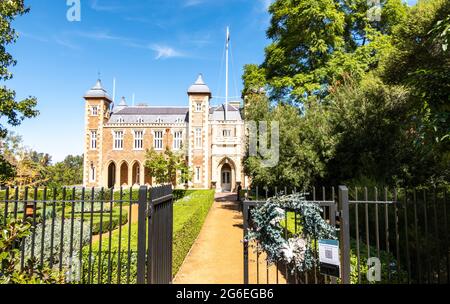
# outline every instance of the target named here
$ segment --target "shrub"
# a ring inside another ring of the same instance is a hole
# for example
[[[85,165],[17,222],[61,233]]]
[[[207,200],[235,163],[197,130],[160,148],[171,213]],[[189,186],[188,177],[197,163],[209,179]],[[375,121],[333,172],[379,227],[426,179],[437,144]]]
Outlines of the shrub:
[[[53,236],[53,248],[51,243],[52,235],[52,223],[50,220],[45,223],[45,228],[43,224],[38,224],[34,230],[34,255],[31,256],[33,238],[33,234],[29,235],[25,240],[25,245],[24,247],[26,259],[35,258],[40,261],[43,252],[43,261],[52,267],[58,265],[61,261],[64,268],[70,268],[74,262],[74,259],[78,260],[80,247],[80,241],[82,246],[90,241],[89,230],[89,224],[85,222],[83,223],[78,219],[74,219],[73,226],[73,238],[71,241],[71,233],[72,225],[70,220],[65,220],[63,226],[61,219],[55,217],[54,221]],[[41,245],[42,239],[44,245],[42,254],[41,251]],[[62,249],[62,260],[60,260],[60,253]],[[62,246],[61,245],[61,236],[63,237]],[[70,250],[72,244],[72,251]],[[64,229],[63,235],[61,234]]]
[[[0,284],[60,284],[64,283],[64,276],[60,273],[42,265],[37,265],[37,259],[27,259],[25,262],[24,269],[20,271],[20,252],[18,249],[24,240],[30,233],[31,225],[21,220],[9,221],[5,224],[0,221],[0,229],[2,232],[0,235]]]

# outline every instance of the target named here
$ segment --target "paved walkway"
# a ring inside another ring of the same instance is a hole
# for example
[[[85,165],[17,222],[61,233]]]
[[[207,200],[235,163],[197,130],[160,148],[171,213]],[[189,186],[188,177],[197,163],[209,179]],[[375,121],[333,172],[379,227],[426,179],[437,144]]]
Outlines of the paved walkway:
[[[242,246],[243,232],[242,227],[243,221],[242,214],[239,210],[239,205],[235,202],[236,194],[217,194],[216,199],[206,219],[198,238],[184,262],[174,281],[175,284],[243,284],[243,263]]]
[[[243,217],[237,202],[235,202],[236,194],[217,194],[213,206],[206,219],[198,238],[180,269],[174,281],[175,284],[243,284]],[[277,282],[282,283],[286,282],[280,272],[277,273],[276,267],[272,266],[267,269],[264,254],[257,257],[253,249],[249,249],[249,282],[252,284],[259,283],[264,284]]]

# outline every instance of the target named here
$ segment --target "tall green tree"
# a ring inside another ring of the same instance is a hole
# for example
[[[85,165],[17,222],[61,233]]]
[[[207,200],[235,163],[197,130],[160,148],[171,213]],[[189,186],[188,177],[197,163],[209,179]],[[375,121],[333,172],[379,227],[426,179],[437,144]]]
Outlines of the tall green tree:
[[[261,71],[265,76],[270,86],[270,92],[273,98],[279,101],[295,102],[302,101],[309,96],[314,95],[322,96],[327,94],[328,87],[335,79],[339,79],[344,74],[351,73],[360,78],[364,73],[378,65],[383,56],[390,48],[389,37],[396,25],[406,17],[407,7],[401,0],[381,0],[382,9],[380,21],[370,20],[368,1],[362,0],[277,0],[270,6],[269,11],[272,16],[270,26],[266,34],[273,42],[266,48],[265,62],[261,65]]]
[[[398,0],[381,1],[381,19],[371,19],[366,1],[300,0],[277,0],[269,9],[273,19],[267,33],[272,42],[267,48],[264,63],[245,66],[244,77],[245,118],[252,120],[279,120],[282,136],[289,140],[280,142],[280,164],[272,170],[261,168],[256,157],[246,157],[245,168],[255,183],[275,185],[289,184],[297,186],[320,182],[324,184],[370,181],[376,184],[390,184],[415,185],[449,180],[450,171],[449,75],[448,31],[450,2],[443,0],[422,0],[411,8]],[[266,105],[259,104],[266,98],[265,91],[269,98]]]
[[[59,162],[52,166],[48,168],[48,175],[49,179],[46,185],[52,188],[56,188],[66,186],[72,186],[81,185],[83,182],[83,162],[84,158],[83,155],[79,156],[75,156],[69,155],[61,162]]]
[[[11,1],[0,1],[0,82],[3,83],[13,77],[12,73],[8,69],[16,64],[16,62],[10,53],[6,51],[7,47],[15,42],[17,38],[17,34],[12,25],[13,21],[18,17],[28,12],[30,8],[26,8],[23,0],[15,0]],[[4,85],[0,85],[0,139],[7,135],[7,130],[4,122],[9,125],[14,126],[19,125],[26,118],[31,118],[38,115],[38,111],[35,109],[37,102],[35,98],[31,97],[18,101],[16,99],[16,94],[14,90],[9,89]],[[2,155],[0,155],[0,181],[5,181],[11,178],[11,175],[14,175],[14,166]]]

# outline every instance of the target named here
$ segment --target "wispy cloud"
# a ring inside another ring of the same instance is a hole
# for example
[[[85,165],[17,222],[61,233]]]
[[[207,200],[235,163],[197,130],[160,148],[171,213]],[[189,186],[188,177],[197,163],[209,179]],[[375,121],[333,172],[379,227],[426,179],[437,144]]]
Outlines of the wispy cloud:
[[[268,9],[273,2],[273,0],[258,0],[260,1],[262,5],[264,10],[268,10]]]
[[[148,47],[156,53],[155,59],[157,60],[161,59],[165,59],[177,57],[185,57],[185,54],[182,53],[169,46],[165,45],[153,44]]]
[[[81,47],[71,42],[66,39],[63,38],[55,37],[55,43],[64,47],[74,50],[81,50]]]
[[[49,39],[46,37],[39,36],[28,33],[23,32],[21,31],[17,31],[19,37],[23,37],[37,41],[45,43],[49,42]]]
[[[90,6],[93,10],[100,11],[116,11],[121,10],[125,8],[125,6],[118,5],[106,4],[100,3],[100,1],[98,0],[91,0],[91,2]]]
[[[184,4],[184,7],[190,7],[199,5],[205,2],[205,0],[186,0]]]
[[[113,35],[106,31],[98,31],[86,32],[82,32],[79,31],[71,33],[80,37],[87,38],[95,40],[108,40],[123,41],[127,41],[130,39],[129,38]]]

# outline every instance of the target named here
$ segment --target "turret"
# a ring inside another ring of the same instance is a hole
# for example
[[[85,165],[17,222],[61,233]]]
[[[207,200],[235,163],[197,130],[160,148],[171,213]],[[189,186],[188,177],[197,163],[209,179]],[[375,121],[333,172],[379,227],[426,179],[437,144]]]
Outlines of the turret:
[[[102,170],[101,165],[103,125],[109,120],[110,114],[110,109],[112,102],[111,98],[103,87],[100,79],[98,79],[95,85],[84,95],[85,103],[85,138],[84,169],[83,173],[84,177],[83,182],[85,186],[92,187],[97,186],[101,184],[101,174]]]

